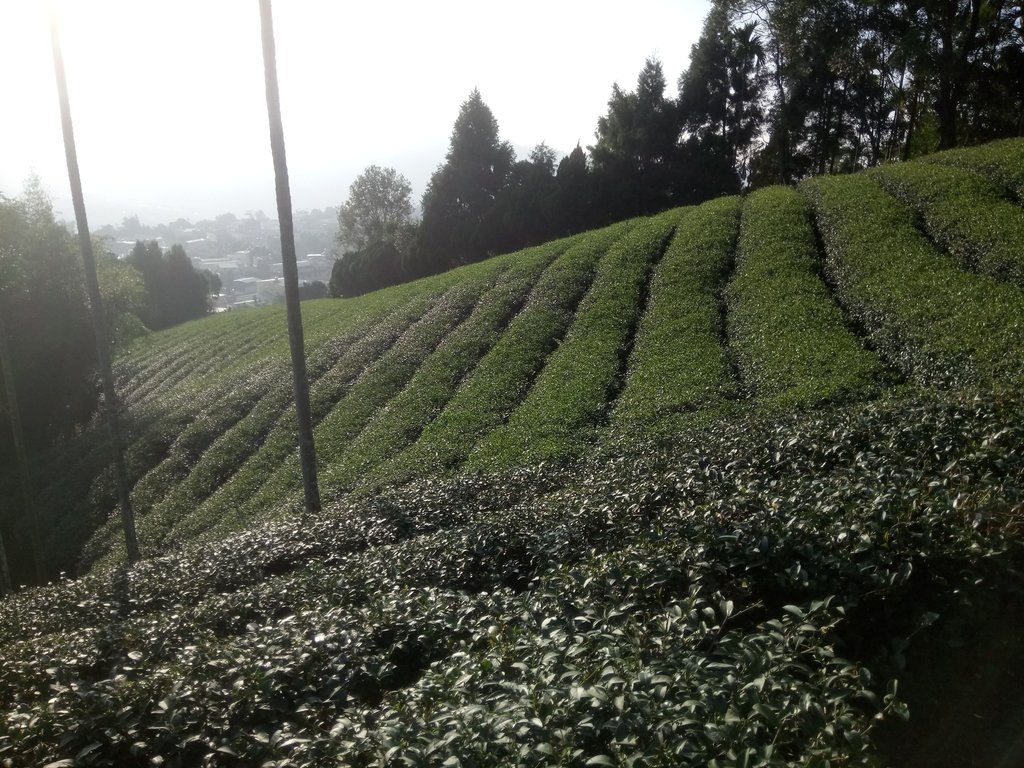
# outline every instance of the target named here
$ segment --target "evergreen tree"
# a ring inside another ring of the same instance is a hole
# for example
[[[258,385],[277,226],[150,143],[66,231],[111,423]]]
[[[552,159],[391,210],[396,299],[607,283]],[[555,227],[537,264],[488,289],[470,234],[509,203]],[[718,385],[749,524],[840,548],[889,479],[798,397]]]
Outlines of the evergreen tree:
[[[504,185],[484,219],[483,227],[487,239],[495,252],[510,252],[551,239],[556,231],[555,219],[556,191],[555,168],[555,152],[542,142],[533,149],[528,160],[519,161],[514,164]]]
[[[556,190],[555,206],[556,234],[562,236],[583,232],[596,225],[592,200],[593,188],[591,176],[585,151],[578,144],[572,152],[561,160],[558,166],[555,178]]]
[[[476,88],[462,105],[454,126],[445,162],[432,176],[422,200],[423,215],[419,238],[420,262],[417,266],[420,273],[440,271],[454,265],[479,260],[494,252],[498,244],[484,226],[484,220],[510,173],[515,157],[512,147],[499,139],[498,122]]]
[[[649,59],[639,75],[636,92],[625,92],[615,83],[608,105],[608,113],[598,120],[596,144],[590,148],[600,205],[604,219],[609,220],[655,212],[671,205],[672,167],[680,126],[675,102],[665,97],[666,82],[660,61]]]
[[[735,192],[745,176],[753,142],[762,124],[761,100],[764,88],[762,69],[764,53],[753,22],[731,27],[727,6],[720,0],[714,3],[705,22],[701,37],[691,50],[689,68],[679,78],[679,104],[681,121],[687,137],[680,166],[680,183],[687,186],[679,195],[687,202],[696,202],[719,194]]]
[[[150,330],[159,330],[204,316],[209,312],[209,296],[214,287],[213,281],[195,270],[183,247],[177,243],[165,255],[157,241],[137,241],[126,260],[141,273],[145,287],[146,299],[143,321]]]

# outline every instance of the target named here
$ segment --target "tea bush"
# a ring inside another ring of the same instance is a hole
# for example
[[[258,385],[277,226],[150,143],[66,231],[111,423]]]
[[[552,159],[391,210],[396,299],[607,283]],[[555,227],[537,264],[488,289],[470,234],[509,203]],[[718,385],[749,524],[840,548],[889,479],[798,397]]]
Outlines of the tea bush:
[[[393,459],[371,472],[367,479],[367,485],[404,481],[429,472],[448,470],[460,464],[478,442],[504,421],[524,396],[550,353],[565,333],[601,259],[612,245],[627,234],[634,224],[627,222],[574,238],[571,245],[541,276],[522,310],[441,412],[423,431],[416,443]]]
[[[852,333],[818,273],[819,257],[808,204],[796,190],[784,187],[773,187],[757,191],[745,199],[742,213],[735,274],[726,291],[728,306],[728,339],[743,382],[750,394],[764,403],[782,406],[807,405],[816,402],[866,397],[878,392],[884,369],[879,359]]]
[[[919,162],[953,166],[978,172],[1000,185],[1019,202],[1024,201],[1024,139],[1017,138],[995,141],[979,146],[949,150],[919,158]]]
[[[329,465],[343,455],[351,442],[365,427],[372,417],[405,387],[431,353],[468,318],[482,296],[490,290],[498,276],[508,266],[505,260],[494,260],[484,263],[485,268],[466,275],[454,286],[416,323],[408,329],[388,350],[353,381],[342,399],[338,400],[317,426],[315,434],[318,446],[317,455],[318,463]],[[297,457],[293,450],[279,467],[273,468],[260,487],[236,512],[244,521],[255,511],[280,502],[301,489],[301,476]],[[292,433],[291,446],[297,443],[297,432],[289,429]]]
[[[922,218],[926,232],[938,245],[952,254],[963,266],[1024,286],[1024,209],[1001,198],[998,189],[973,172],[936,164],[913,163],[887,166],[872,170],[869,175],[884,188],[911,206]]]
[[[960,623],[1002,608],[1023,559],[1019,541],[1024,488],[1024,404],[1016,398],[900,399],[797,416],[729,418],[681,437],[668,453],[637,444],[629,453],[594,454],[571,470],[538,469],[426,482],[335,507],[316,519],[297,517],[139,564],[126,572],[95,575],[23,593],[0,604],[0,758],[33,765],[68,759],[78,765],[207,764],[379,765],[406,762],[548,765],[880,764],[872,736],[878,722],[905,714],[898,696],[899,659],[927,638],[955,640]]]
[[[463,380],[498,341],[508,324],[521,308],[539,275],[569,244],[565,240],[524,253],[512,262],[464,323],[455,330],[419,368],[404,390],[377,413],[356,439],[331,462],[321,463],[321,490],[328,493],[354,489],[366,471],[402,450],[417,439],[424,428],[443,408],[454,395]]]
[[[737,234],[740,198],[722,198],[684,211],[671,241],[652,278],[648,306],[640,322],[629,360],[623,390],[615,405],[612,420],[613,426],[624,431],[639,429],[669,433],[678,428],[680,415],[737,396],[737,385],[723,344],[724,332],[720,302]]]
[[[609,397],[624,368],[624,358],[642,308],[644,293],[652,263],[660,257],[674,228],[678,210],[639,223],[608,250],[564,340],[551,355],[523,403],[511,414],[508,423],[497,428],[470,453],[469,466],[486,466],[530,463],[572,454],[582,449],[592,437],[593,429],[606,418]]]
[[[904,204],[884,192],[865,175],[815,179],[801,186],[812,202],[826,250],[826,270],[842,302],[869,333],[872,342],[885,359],[922,385],[1008,387],[1019,385],[1024,367],[1024,294],[1019,288],[958,268],[916,230],[913,213]]]

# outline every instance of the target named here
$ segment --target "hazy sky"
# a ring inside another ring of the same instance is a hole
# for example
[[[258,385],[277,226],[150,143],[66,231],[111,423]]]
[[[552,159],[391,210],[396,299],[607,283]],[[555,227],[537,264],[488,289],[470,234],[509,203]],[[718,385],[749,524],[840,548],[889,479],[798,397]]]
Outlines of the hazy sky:
[[[520,0],[516,2],[277,0],[274,7],[282,106],[294,208],[309,209],[341,204],[354,177],[369,164],[392,166],[410,179],[417,203],[434,168],[442,162],[460,105],[476,86],[498,120],[501,137],[524,151],[543,140],[561,154],[593,142],[597,118],[605,112],[613,81],[631,90],[647,56],[661,58],[672,94],[707,11],[707,0]],[[56,0],[87,206],[92,224],[116,223],[131,213],[150,223],[259,209],[276,216],[263,80],[257,0]],[[0,0],[0,194],[16,195],[30,172],[38,173],[63,216],[71,219],[45,1]]]

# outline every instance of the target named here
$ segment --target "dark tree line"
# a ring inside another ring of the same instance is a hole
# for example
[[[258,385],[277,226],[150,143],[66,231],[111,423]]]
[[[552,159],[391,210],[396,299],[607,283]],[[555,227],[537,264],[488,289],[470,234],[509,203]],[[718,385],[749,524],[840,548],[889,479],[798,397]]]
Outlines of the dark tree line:
[[[74,433],[94,416],[99,400],[96,353],[83,271],[73,235],[55,218],[49,199],[31,182],[24,195],[11,199],[0,196],[0,353],[0,510],[0,533],[5,543],[15,584],[31,580],[39,573],[39,562],[33,563],[34,535],[38,525],[27,508],[48,448]],[[96,248],[96,265],[103,302],[107,336],[116,343],[145,332],[139,317],[144,308],[145,294],[141,276],[135,269]]]
[[[352,295],[634,216],[773,183],[792,183],[810,175],[851,171],[936,150],[1024,133],[1024,38],[1021,3],[1004,0],[715,0],[672,97],[660,62],[647,60],[632,91],[613,85],[607,113],[598,119],[595,144],[560,159],[542,143],[524,160],[517,160],[510,145],[500,138],[497,120],[475,89],[460,108],[444,163],[435,172],[422,199],[422,221],[367,242],[340,263],[331,286],[334,295]]]
[[[145,325],[152,330],[159,330],[204,316],[210,310],[210,295],[219,293],[221,282],[219,276],[207,270],[196,271],[183,247],[175,244],[165,253],[156,241],[137,241],[126,261],[141,273],[145,289],[146,299],[141,315]]]

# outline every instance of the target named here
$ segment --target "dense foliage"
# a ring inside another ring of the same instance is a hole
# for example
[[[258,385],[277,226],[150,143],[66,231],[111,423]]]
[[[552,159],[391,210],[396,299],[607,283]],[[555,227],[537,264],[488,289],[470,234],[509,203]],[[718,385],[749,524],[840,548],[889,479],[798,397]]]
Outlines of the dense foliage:
[[[769,189],[632,220],[353,299],[303,305],[314,421],[329,512],[303,518],[282,307],[203,319],[138,339],[116,361],[129,433],[128,467],[146,561],[126,570],[101,435],[90,427],[38,460],[37,520],[53,567],[76,568],[81,578],[23,591],[0,606],[0,762],[77,765],[795,765],[996,765],[1019,731],[1024,501],[1024,403],[1021,399],[1024,293],[1010,270],[990,269],[985,254],[1011,253],[1017,230],[974,230],[939,225],[964,200],[949,179],[974,179],[994,209],[1014,211],[1017,141],[890,169]]]
[[[157,241],[137,241],[126,261],[142,275],[146,296],[142,317],[147,327],[153,330],[164,329],[206,315],[210,309],[210,295],[219,292],[220,278],[207,270],[196,271],[182,245],[174,245],[165,253]]]
[[[37,523],[24,493],[35,494],[49,480],[50,474],[39,471],[50,447],[78,431],[93,418],[98,398],[95,368],[96,350],[76,242],[63,224],[56,220],[50,201],[35,182],[30,182],[21,196],[11,200],[0,195],[0,336],[0,498],[0,538],[6,542],[13,572],[37,572]],[[143,284],[138,272],[97,248],[97,269],[110,338],[125,342],[146,331],[139,318],[144,306]]]
[[[903,664],[922,647],[955,655],[955,647],[994,616],[1010,614],[1024,487],[1022,404],[1017,400],[920,398],[793,418],[728,419],[696,432],[664,451],[640,445],[576,466],[419,484],[334,508],[322,517],[272,524],[224,541],[25,594],[2,604],[0,755],[39,764],[66,758],[70,765],[233,765],[413,764],[540,765],[782,765],[874,763],[876,726],[904,713],[899,691],[916,685]]]
[[[789,405],[863,396],[877,390],[884,369],[877,356],[870,352],[846,325],[844,316],[818,275],[818,252],[808,204],[800,194],[790,188],[772,187],[750,195],[743,208],[735,274],[726,292],[729,305],[727,330],[742,381],[757,396],[775,404]]]
[[[557,155],[543,143],[518,163],[510,145],[499,138],[497,120],[475,89],[460,109],[445,162],[437,169],[422,199],[423,219],[419,232],[397,248],[403,268],[395,272],[392,253],[350,262],[349,269],[379,275],[373,286],[390,284],[621,220],[773,184],[792,184],[814,175],[849,172],[952,148],[1024,134],[1024,54],[1019,3],[996,0],[714,0],[673,95],[661,63],[652,57],[643,64],[633,90],[613,83],[605,114],[598,116],[593,146],[576,148],[556,166]],[[1020,194],[1020,174],[1002,152],[1004,166]],[[970,153],[937,161],[958,163]],[[982,226],[987,227],[1000,216],[992,214]]]

